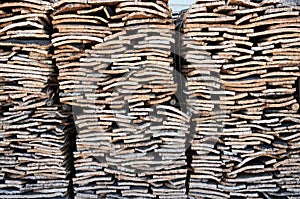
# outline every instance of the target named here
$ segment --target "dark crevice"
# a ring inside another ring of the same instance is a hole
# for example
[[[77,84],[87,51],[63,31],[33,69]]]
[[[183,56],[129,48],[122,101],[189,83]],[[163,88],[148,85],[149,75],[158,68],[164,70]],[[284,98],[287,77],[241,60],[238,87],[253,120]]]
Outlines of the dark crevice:
[[[191,174],[193,170],[191,164],[192,164],[193,156],[193,152],[191,148],[191,146],[186,150],[185,154],[187,158],[187,167],[188,171],[187,169],[186,184],[186,193],[188,197],[189,194],[189,189]]]
[[[296,82],[295,88],[296,86],[296,92],[295,97],[299,105],[300,103],[300,78],[298,78]],[[298,113],[300,113],[300,110],[298,110]]]
[[[55,92],[54,93],[53,98],[49,103],[51,102],[51,106],[55,106],[60,107],[60,111],[61,115],[59,116],[62,120],[62,124],[56,128],[59,129],[63,132],[65,137],[64,142],[65,144],[61,150],[62,150],[65,157],[64,163],[63,165],[66,170],[67,174],[66,178],[69,182],[68,190],[67,193],[66,198],[72,199],[74,198],[74,194],[73,179],[75,176],[74,158],[73,153],[76,149],[76,130],[73,118],[71,113],[71,109],[68,105],[60,103],[59,93],[60,91],[58,79],[59,75],[59,70],[57,65],[55,57],[52,62],[54,69],[54,75],[51,81],[51,85]],[[53,19],[51,16],[52,13],[48,13],[51,20],[51,24],[49,24],[49,40],[51,44],[50,48],[49,53],[53,56],[55,52],[55,48],[52,44],[52,36],[56,31],[53,27],[52,21]]]
[[[173,21],[175,25],[176,26],[174,35],[175,43],[173,46],[173,51],[172,49],[175,68],[175,74],[174,72],[175,80],[176,82],[178,87],[176,95],[181,99],[177,99],[181,104],[180,103],[179,108],[185,113],[190,115],[186,101],[187,97],[185,93],[184,94],[185,86],[185,82],[186,82],[182,69],[182,65],[183,65],[185,61],[182,56],[182,32],[181,32],[183,24],[184,15],[187,10],[185,9],[173,15]],[[186,167],[187,171],[185,183],[186,189],[186,195],[189,196],[190,183],[190,179],[192,171],[192,167],[193,155],[194,153],[191,147],[191,143],[194,137],[193,130],[195,127],[192,122],[191,120],[190,122],[190,127],[189,132],[186,136],[186,141],[185,145],[186,151],[185,150],[186,162]]]

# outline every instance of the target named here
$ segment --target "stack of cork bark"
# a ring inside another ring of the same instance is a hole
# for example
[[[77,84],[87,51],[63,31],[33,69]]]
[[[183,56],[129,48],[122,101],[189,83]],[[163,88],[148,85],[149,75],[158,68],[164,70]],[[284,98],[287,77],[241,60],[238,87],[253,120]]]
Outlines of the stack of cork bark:
[[[300,60],[300,7],[294,2],[273,0],[198,0],[187,10],[172,15],[167,0],[20,0],[16,1],[1,1],[0,7],[0,198],[163,198],[300,198],[300,119],[298,99],[299,88],[298,84]]]
[[[185,38],[183,42],[185,63],[183,67],[187,80],[188,103],[193,111],[196,135],[191,147],[195,154],[192,159],[192,171],[188,194],[195,197],[222,198],[238,197],[259,198],[287,197],[292,198],[299,198],[299,165],[300,161],[299,156],[299,105],[296,99],[296,81],[300,75],[299,70],[300,59],[299,54],[299,14],[300,8],[294,4],[269,0],[260,2],[241,0],[220,1],[198,0],[196,4],[192,5],[185,16],[183,33]]]
[[[65,116],[57,105],[57,98],[56,93],[57,87],[55,66],[53,63],[51,53],[51,43],[49,33],[51,25],[49,14],[51,7],[50,1],[23,1],[5,1],[0,3],[0,113],[0,198],[61,198],[67,195],[69,183],[68,177],[68,173],[66,169],[69,163],[65,154],[67,146],[65,133],[62,129],[67,125]]]
[[[174,78],[172,50],[174,44],[173,31],[175,27],[172,23],[171,11],[166,1],[143,2],[127,1],[101,1],[70,3],[63,1],[58,1],[54,4],[53,23],[56,32],[52,37],[52,42],[55,48],[55,56],[57,65],[59,69],[60,97],[62,103],[72,105],[78,134],[76,142],[77,150],[74,154],[75,162],[75,175],[74,182],[75,196],[81,198],[88,198],[107,197],[116,198],[123,197],[164,198],[172,196],[182,198],[186,197],[186,177],[185,136],[188,132],[188,116],[176,107],[176,97],[177,85]]]

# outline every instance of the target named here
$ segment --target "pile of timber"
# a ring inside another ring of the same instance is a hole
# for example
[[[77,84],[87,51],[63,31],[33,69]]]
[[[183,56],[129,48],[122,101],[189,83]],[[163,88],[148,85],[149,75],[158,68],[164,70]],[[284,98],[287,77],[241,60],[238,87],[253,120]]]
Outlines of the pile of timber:
[[[188,131],[189,116],[181,111],[175,96],[177,85],[174,78],[172,50],[174,44],[173,31],[175,27],[172,23],[171,11],[166,1],[123,1],[91,1],[87,4],[83,3],[70,3],[66,1],[58,1],[54,4],[53,25],[56,32],[52,36],[52,41],[55,48],[54,56],[59,70],[60,98],[62,103],[73,106],[72,110],[78,133],[76,143],[77,149],[74,153],[75,174],[74,183],[75,196],[79,198],[168,198],[172,197],[181,198],[186,198],[186,188],[185,184],[187,172],[186,167],[185,144]]]
[[[51,42],[49,38],[49,31],[50,21],[49,14],[51,6],[49,1],[24,0],[22,1],[1,1],[0,6],[0,115],[0,198],[60,198],[65,197],[68,191],[69,181],[67,180],[68,174],[66,168],[69,162],[64,149],[68,147],[65,141],[66,136],[62,130],[67,124],[66,116],[57,105],[57,100],[56,94],[57,86],[55,79],[56,74],[50,51],[51,46]]]
[[[299,35],[300,27],[299,6],[288,2],[268,0],[260,1],[238,0],[219,1],[209,0],[198,0],[190,8],[185,15],[183,32],[183,56],[186,63],[181,67],[187,79],[186,85],[187,103],[194,114],[192,118],[194,125],[195,136],[191,147],[193,154],[191,166],[192,170],[189,186],[189,195],[196,198],[200,197],[215,198],[245,197],[250,198],[299,198],[300,194],[299,168],[300,160],[300,122],[299,105],[296,98],[296,81],[299,76],[300,54],[300,42]]]

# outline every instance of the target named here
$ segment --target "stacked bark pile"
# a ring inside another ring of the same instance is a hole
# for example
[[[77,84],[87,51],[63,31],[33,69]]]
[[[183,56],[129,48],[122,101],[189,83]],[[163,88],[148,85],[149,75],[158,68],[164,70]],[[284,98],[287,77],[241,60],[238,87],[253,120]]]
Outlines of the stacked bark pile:
[[[172,23],[171,11],[167,5],[167,1],[142,2],[128,1],[96,1],[67,3],[63,1],[58,1],[54,4],[53,25],[57,32],[53,34],[52,42],[55,47],[55,56],[57,65],[59,69],[60,97],[62,103],[72,105],[78,131],[77,142],[77,150],[74,154],[76,175],[74,179],[75,197],[80,198],[131,198],[135,197],[150,198],[167,198],[171,197],[186,198],[186,188],[185,183],[186,177],[185,136],[188,132],[188,116],[176,107],[176,97],[177,85],[174,79],[173,69],[172,48],[174,44],[173,31],[175,27]]]
[[[196,135],[191,147],[195,154],[192,159],[192,171],[189,187],[189,195],[195,197],[220,198],[240,197],[255,198],[268,198],[279,197],[298,198],[300,193],[299,186],[300,163],[299,154],[299,105],[296,99],[296,81],[300,74],[299,69],[300,60],[299,53],[299,15],[300,7],[289,3],[269,0],[261,1],[231,0],[226,1],[198,0],[196,4],[192,5],[185,16],[184,27],[184,56],[186,63],[183,67],[187,80],[186,84],[189,104],[193,110]]]
[[[0,198],[67,198],[68,186],[74,186],[75,198],[188,198],[242,198],[299,198],[300,188],[300,132],[300,118],[296,83],[300,74],[299,6],[290,2],[271,0],[260,1],[242,0],[197,0],[186,13],[182,24],[177,18],[183,16],[183,12],[172,15],[167,0],[57,0],[53,3],[45,0],[20,0],[16,1],[1,1],[0,7]],[[184,32],[182,44],[174,33],[175,25]],[[179,62],[177,67],[186,76],[186,82],[176,70],[173,59]],[[174,54],[181,52],[184,59],[183,66]],[[74,120],[78,134],[74,135],[75,129]],[[69,182],[70,174],[74,178]]]
[[[52,41],[54,48],[54,58],[59,71],[58,79],[60,91],[59,95],[62,105],[68,113],[69,117],[72,117],[72,111],[77,111],[80,107],[85,108],[84,111],[85,116],[81,118],[77,112],[76,122],[79,130],[76,148],[80,152],[74,152],[74,163],[76,175],[72,176],[76,195],[76,198],[97,198],[100,193],[96,193],[94,189],[111,192],[107,185],[112,185],[112,176],[106,175],[103,170],[104,164],[98,161],[94,158],[95,152],[91,153],[89,145],[80,145],[81,139],[85,140],[86,142],[99,139],[97,134],[93,137],[85,137],[84,132],[92,127],[93,119],[95,113],[94,110],[86,113],[85,109],[93,105],[91,99],[100,77],[98,73],[94,73],[93,66],[97,66],[100,63],[92,63],[85,65],[80,64],[80,59],[84,54],[85,50],[90,48],[97,43],[102,42],[105,36],[112,34],[107,26],[107,21],[102,15],[104,12],[104,7],[101,3],[88,3],[85,1],[75,1],[71,2],[63,1],[56,1],[53,5],[54,11],[52,14],[52,20],[54,32],[52,35]],[[104,143],[96,143],[100,145]],[[102,127],[99,124],[99,129]]]
[[[67,179],[68,174],[66,170],[68,163],[64,148],[69,148],[65,140],[66,136],[62,130],[67,124],[64,124],[65,116],[56,105],[57,103],[57,97],[55,93],[57,89],[55,66],[52,61],[52,56],[50,51],[51,43],[49,36],[50,19],[49,14],[51,6],[49,1],[23,0],[25,1],[2,1],[0,5],[0,113],[0,198],[61,198],[66,196],[69,183]]]

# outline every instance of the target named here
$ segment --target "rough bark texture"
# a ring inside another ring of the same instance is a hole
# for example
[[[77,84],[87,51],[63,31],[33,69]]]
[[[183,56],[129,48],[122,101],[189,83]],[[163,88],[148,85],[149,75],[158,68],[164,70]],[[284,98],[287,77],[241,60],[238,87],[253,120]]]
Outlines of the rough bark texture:
[[[0,7],[0,198],[210,198],[300,198],[299,133],[300,123],[298,85],[300,59],[299,18],[300,9],[296,1],[198,0],[187,11],[172,15],[167,0],[140,1],[130,0],[57,0],[53,2],[36,0],[2,1]]]
[[[68,125],[68,118],[59,107],[57,95],[58,84],[56,79],[57,73],[54,63],[52,59],[50,34],[51,30],[51,20],[49,16],[52,7],[50,1],[1,1],[0,6],[0,83],[0,198],[61,198],[67,195],[69,184],[68,166],[69,166],[68,150],[67,133],[65,130]]]
[[[256,198],[299,197],[299,105],[297,101],[296,82],[300,74],[299,69],[299,6],[290,6],[273,1],[256,2],[252,1],[213,1],[199,0],[187,11],[183,24],[184,37],[183,42],[185,63],[182,68],[187,78],[186,88],[190,98],[197,96],[196,100],[190,99],[194,114],[201,115],[194,119],[196,135],[191,148],[194,153],[191,164],[192,168],[189,195],[195,197],[219,198],[242,197]]]

